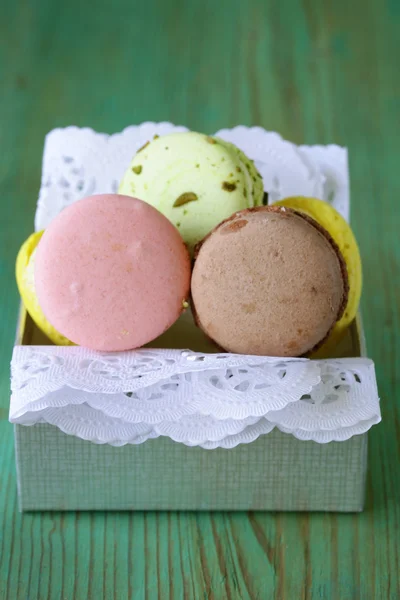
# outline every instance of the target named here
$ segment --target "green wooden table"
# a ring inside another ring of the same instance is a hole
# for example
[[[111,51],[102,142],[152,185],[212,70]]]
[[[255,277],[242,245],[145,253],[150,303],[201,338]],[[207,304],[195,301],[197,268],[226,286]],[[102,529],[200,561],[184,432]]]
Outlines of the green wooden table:
[[[398,600],[400,592],[400,402],[398,395],[400,348],[400,167],[400,4],[399,0],[253,1],[118,0],[109,10],[73,0],[67,2],[2,0],[0,12],[0,198],[1,205],[0,272],[0,478],[0,600],[203,599],[326,599]],[[367,507],[363,515],[302,514],[19,514],[17,510],[12,427],[8,424],[9,366],[19,300],[14,283],[14,259],[19,245],[31,231],[40,178],[43,137],[53,127],[74,124],[112,133],[141,120],[168,120],[207,132],[241,123],[276,130],[289,139],[306,144],[335,142],[349,146],[352,187],[352,217],[364,261],[365,281],[362,305],[370,356],[375,360],[382,403],[383,423],[371,431]]]

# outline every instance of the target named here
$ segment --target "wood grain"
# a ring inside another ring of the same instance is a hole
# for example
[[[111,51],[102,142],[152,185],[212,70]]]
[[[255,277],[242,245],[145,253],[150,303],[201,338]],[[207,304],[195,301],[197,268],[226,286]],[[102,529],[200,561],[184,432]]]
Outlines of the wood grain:
[[[0,248],[0,394],[0,600],[163,599],[284,599],[397,600],[400,596],[400,403],[398,398],[400,347],[399,141],[400,137],[400,5],[398,0],[350,2],[344,0],[222,1],[149,0],[142,2],[115,0],[111,9],[99,2],[93,11],[89,2],[3,1],[0,22],[0,200],[2,209]],[[21,241],[30,233],[39,183],[43,137],[50,128],[72,124],[87,125],[108,133],[145,120],[168,120],[207,132],[241,123],[261,125],[299,143],[340,143],[349,146],[352,186],[352,218],[364,261],[365,279],[362,305],[370,356],[375,360],[383,410],[383,423],[371,431],[367,509],[362,515],[228,514],[117,514],[22,514],[17,513],[12,428],[7,422],[9,387],[9,363],[19,302],[14,282],[14,259]]]

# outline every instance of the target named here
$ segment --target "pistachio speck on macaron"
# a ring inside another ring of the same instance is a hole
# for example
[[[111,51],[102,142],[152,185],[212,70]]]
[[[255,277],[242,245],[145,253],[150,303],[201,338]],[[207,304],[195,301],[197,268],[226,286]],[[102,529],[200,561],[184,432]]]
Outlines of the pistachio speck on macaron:
[[[193,192],[186,192],[182,194],[174,201],[173,207],[179,207],[190,202],[192,202],[198,200],[198,196]]]
[[[222,183],[222,189],[229,192],[233,192],[236,188],[237,187],[235,183],[232,183],[225,181],[223,182]]]
[[[145,149],[150,143],[148,140],[147,142],[140,147],[137,151],[137,153],[138,153]]]

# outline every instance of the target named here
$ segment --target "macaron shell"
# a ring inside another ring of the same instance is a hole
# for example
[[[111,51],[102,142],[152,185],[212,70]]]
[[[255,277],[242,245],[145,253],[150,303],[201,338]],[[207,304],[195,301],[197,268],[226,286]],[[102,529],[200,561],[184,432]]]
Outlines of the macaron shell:
[[[217,142],[233,153],[237,155],[242,164],[246,167],[249,176],[252,181],[252,194],[253,202],[251,206],[259,206],[263,205],[264,189],[262,176],[258,171],[253,160],[248,157],[245,153],[232,143],[220,138],[214,138],[219,141]]]
[[[39,242],[43,234],[43,231],[32,234],[21,247],[16,259],[16,278],[17,284],[22,301],[28,313],[36,324],[54,344],[64,346],[74,345],[73,343],[58,332],[49,322],[46,318],[39,304],[35,288],[34,273],[36,249]]]
[[[119,187],[119,193],[138,197],[161,211],[177,228],[191,251],[194,247],[213,227],[236,211],[253,206],[262,201],[262,180],[253,163],[233,145],[213,137],[194,132],[187,132],[168,135],[152,140],[135,155]]]
[[[330,236],[313,220],[284,208],[261,207],[237,213],[214,229],[197,249],[192,278],[192,299],[196,320],[205,333],[222,348],[231,352],[272,356],[299,356],[308,353],[323,341],[342,312],[347,292],[347,276],[343,260]]]
[[[110,194],[90,197],[72,204],[58,215],[46,230],[37,249],[35,276],[38,299],[47,318],[62,333],[77,344],[101,351],[120,351],[139,347],[154,339],[174,323],[181,313],[189,293],[190,277],[190,261],[188,253],[178,232],[163,215],[149,205],[137,199]]]
[[[328,357],[333,348],[337,345],[356,316],[360,302],[362,287],[362,264],[359,249],[354,235],[347,221],[328,203],[319,199],[303,197],[290,197],[274,203],[274,206],[283,206],[297,210],[309,216],[314,219],[327,230],[338,246],[347,267],[349,288],[348,299],[342,318],[336,323],[326,341],[311,357],[315,358],[323,358]]]

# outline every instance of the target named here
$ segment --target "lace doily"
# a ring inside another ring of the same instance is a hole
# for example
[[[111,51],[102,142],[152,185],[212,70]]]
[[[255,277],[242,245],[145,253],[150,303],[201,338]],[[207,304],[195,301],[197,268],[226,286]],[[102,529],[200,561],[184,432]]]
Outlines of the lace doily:
[[[190,318],[184,315],[178,322],[172,336],[174,345],[178,342],[198,351],[148,348],[124,353],[100,354],[81,347],[15,346],[11,367],[12,377],[11,422],[26,425],[48,422],[66,433],[95,443],[116,445],[137,444],[159,436],[168,436],[177,442],[208,449],[231,448],[241,443],[248,443],[276,428],[300,439],[322,443],[345,440],[354,435],[363,433],[381,420],[373,362],[361,358],[317,361],[260,357],[216,353],[202,342]],[[73,127],[51,131],[46,138],[42,179],[35,224],[37,230],[43,229],[67,205],[90,194],[116,191],[120,180],[135,151],[154,135],[187,130],[168,123],[145,123],[111,136]],[[271,201],[290,195],[316,196],[331,202],[348,220],[349,212],[349,188],[346,150],[337,146],[319,147],[298,147],[284,140],[277,134],[260,129],[240,126],[230,130],[221,130],[215,134],[234,143],[256,161]],[[169,338],[159,340],[160,346]]]
[[[199,445],[205,448],[223,447],[228,448],[250,441],[276,427],[301,439],[309,439],[323,443],[334,440],[342,440],[367,430],[380,420],[379,403],[376,387],[373,363],[367,359],[349,359],[318,361],[272,358],[225,354],[206,354],[173,350],[141,350],[110,355],[97,353],[80,347],[42,347],[16,346],[12,361],[12,395],[10,418],[11,422],[29,425],[43,421],[56,426],[65,432],[94,442],[117,445],[140,443],[148,439],[164,435],[187,445]]]
[[[35,220],[35,230],[45,229],[49,223],[64,207],[77,200],[96,193],[116,192],[124,173],[137,149],[156,134],[160,135],[187,130],[184,126],[176,126],[169,123],[144,123],[137,126],[130,126],[120,133],[109,135],[97,133],[88,128],[70,127],[51,131],[46,137],[43,160],[42,180]],[[223,129],[214,134],[234,143],[254,160],[263,178],[265,191],[269,194],[270,202],[292,195],[301,195],[321,198],[332,203],[345,218],[349,218],[349,191],[346,149],[334,145],[323,147],[299,147],[282,139],[277,133],[268,132],[261,128],[239,126],[232,129]]]

